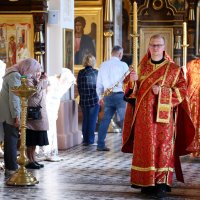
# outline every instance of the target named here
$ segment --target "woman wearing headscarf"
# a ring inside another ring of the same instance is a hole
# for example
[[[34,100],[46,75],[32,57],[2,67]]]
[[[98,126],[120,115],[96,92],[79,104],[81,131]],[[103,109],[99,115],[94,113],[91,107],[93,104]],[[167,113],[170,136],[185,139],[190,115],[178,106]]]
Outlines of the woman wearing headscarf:
[[[35,77],[37,73],[41,71],[41,66],[39,62],[32,58],[28,58],[14,65],[7,69],[5,74],[3,78],[3,82],[0,97],[0,113],[2,113],[0,117],[0,122],[3,122],[4,136],[4,153],[5,171],[5,175],[8,176],[13,173],[18,169],[17,160],[17,144],[19,136],[20,113],[21,112],[20,101],[19,97],[14,94],[11,90],[13,87],[21,85],[21,76],[25,75],[29,79]]]
[[[36,119],[27,117],[26,141],[27,151],[27,156],[29,160],[29,162],[26,166],[26,168],[33,169],[39,169],[43,167],[44,167],[44,165],[37,162],[35,158],[35,154],[36,146],[42,146],[49,145],[49,143],[47,135],[47,131],[49,128],[49,123],[47,115],[46,104],[46,95],[48,84],[47,76],[45,73],[41,75],[41,71],[40,71],[36,73],[36,76],[29,80],[28,84],[37,88],[37,91],[29,98],[28,102],[28,106],[33,108],[40,107],[40,111],[41,115]]]

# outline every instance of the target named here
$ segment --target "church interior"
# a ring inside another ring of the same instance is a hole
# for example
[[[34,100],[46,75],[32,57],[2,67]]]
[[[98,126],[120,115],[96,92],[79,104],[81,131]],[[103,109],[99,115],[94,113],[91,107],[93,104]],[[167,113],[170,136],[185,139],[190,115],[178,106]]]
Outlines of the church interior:
[[[114,200],[149,199],[138,190],[130,187],[130,171],[132,154],[121,153],[121,142],[122,138],[121,131],[117,124],[116,119],[110,125],[106,140],[108,145],[112,149],[108,152],[98,152],[95,145],[83,146],[81,129],[82,117],[81,109],[78,103],[79,97],[76,82],[77,74],[83,67],[76,56],[75,27],[75,18],[81,16],[85,19],[84,33],[90,37],[95,47],[96,61],[96,70],[103,61],[111,58],[111,50],[114,45],[121,45],[124,50],[123,61],[130,65],[141,59],[147,51],[149,38],[154,34],[162,34],[165,38],[167,52],[177,65],[186,68],[186,63],[196,58],[200,58],[200,0],[0,0],[0,67],[8,68],[22,59],[29,57],[35,58],[41,65],[42,69],[53,83],[52,90],[49,95],[54,101],[50,101],[49,109],[53,112],[51,133],[49,133],[49,140],[58,151],[57,157],[50,159],[45,157],[43,148],[38,148],[37,159],[44,164],[44,168],[37,170],[30,170],[35,181],[22,185],[14,183],[9,184],[8,179],[4,176],[3,155],[0,159],[0,197],[5,200],[12,199],[28,199],[33,200],[38,199],[45,200],[50,199],[63,200]],[[165,199],[200,199],[200,158],[188,155],[181,158],[181,163],[185,180],[185,183],[179,183],[174,176],[172,191]],[[10,51],[9,43],[15,43],[16,53],[14,60],[10,56]],[[134,43],[134,37],[137,37],[137,44]],[[1,78],[4,76],[0,68]],[[97,131],[95,137],[97,141]]]

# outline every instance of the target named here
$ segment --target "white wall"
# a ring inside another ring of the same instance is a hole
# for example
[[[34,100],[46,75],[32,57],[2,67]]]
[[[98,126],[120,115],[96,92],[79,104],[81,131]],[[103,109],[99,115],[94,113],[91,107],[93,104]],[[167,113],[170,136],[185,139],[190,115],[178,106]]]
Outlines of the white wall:
[[[73,29],[74,25],[74,0],[49,0],[48,3],[48,11],[49,11],[48,15],[49,21],[48,19],[47,30],[47,46],[46,44],[47,49],[46,53],[47,59],[47,73],[49,76],[53,75],[58,74],[61,72],[63,65],[63,28],[68,28]]]
[[[114,0],[113,6],[114,12],[114,42],[113,47],[114,45],[118,45],[122,46],[122,1],[116,0]]]

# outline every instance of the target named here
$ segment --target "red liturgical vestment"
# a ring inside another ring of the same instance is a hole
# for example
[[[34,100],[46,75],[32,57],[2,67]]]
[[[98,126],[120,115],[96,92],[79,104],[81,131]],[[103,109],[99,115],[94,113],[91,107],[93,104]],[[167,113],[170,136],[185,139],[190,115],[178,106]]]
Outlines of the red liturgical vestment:
[[[190,61],[187,65],[187,71],[188,89],[189,103],[191,111],[191,117],[193,122],[195,126],[195,135],[194,139],[193,144],[191,147],[193,154],[194,157],[200,157],[200,58],[196,58],[195,60]]]
[[[133,91],[136,98],[136,103],[134,111],[130,104],[127,104],[127,108],[124,122],[123,133],[123,141],[122,152],[133,152],[133,155],[131,171],[131,184],[144,187],[164,183],[171,187],[175,162],[175,145],[176,133],[174,123],[176,117],[175,110],[184,99],[187,93],[187,85],[180,67],[170,61],[166,60],[159,64],[153,64],[150,59],[145,64],[141,63],[139,70],[139,79],[136,84],[137,84],[135,91]],[[152,91],[152,85],[159,85],[161,89],[160,90],[159,95],[155,95]],[[130,85],[128,76],[124,81],[125,90]]]

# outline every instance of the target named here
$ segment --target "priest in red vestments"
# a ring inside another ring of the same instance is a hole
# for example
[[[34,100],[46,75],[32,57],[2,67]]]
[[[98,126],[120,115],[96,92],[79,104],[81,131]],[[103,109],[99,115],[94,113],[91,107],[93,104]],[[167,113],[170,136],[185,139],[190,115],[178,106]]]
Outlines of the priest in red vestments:
[[[192,147],[191,148],[193,151],[192,156],[198,158],[200,158],[200,58],[197,58],[187,63],[187,71],[188,89],[189,103],[191,111],[191,117],[193,122],[195,126],[195,135]]]
[[[125,95],[129,93],[129,98],[136,98],[136,103],[134,108],[130,103],[127,103],[127,108],[125,116],[123,131],[123,140],[122,151],[126,153],[133,153],[131,172],[131,181],[132,187],[141,188],[141,192],[147,195],[159,197],[165,197],[167,192],[171,190],[174,168],[176,172],[177,179],[183,181],[183,177],[181,172],[179,156],[187,154],[187,146],[192,142],[194,134],[194,127],[190,119],[188,105],[185,99],[187,94],[187,84],[183,74],[182,68],[176,65],[165,52],[165,38],[158,34],[151,36],[149,44],[149,50],[140,63],[138,70],[138,75],[133,71],[124,79],[124,87]],[[181,115],[177,114],[176,110],[180,110]],[[175,127],[175,121],[177,122]]]

